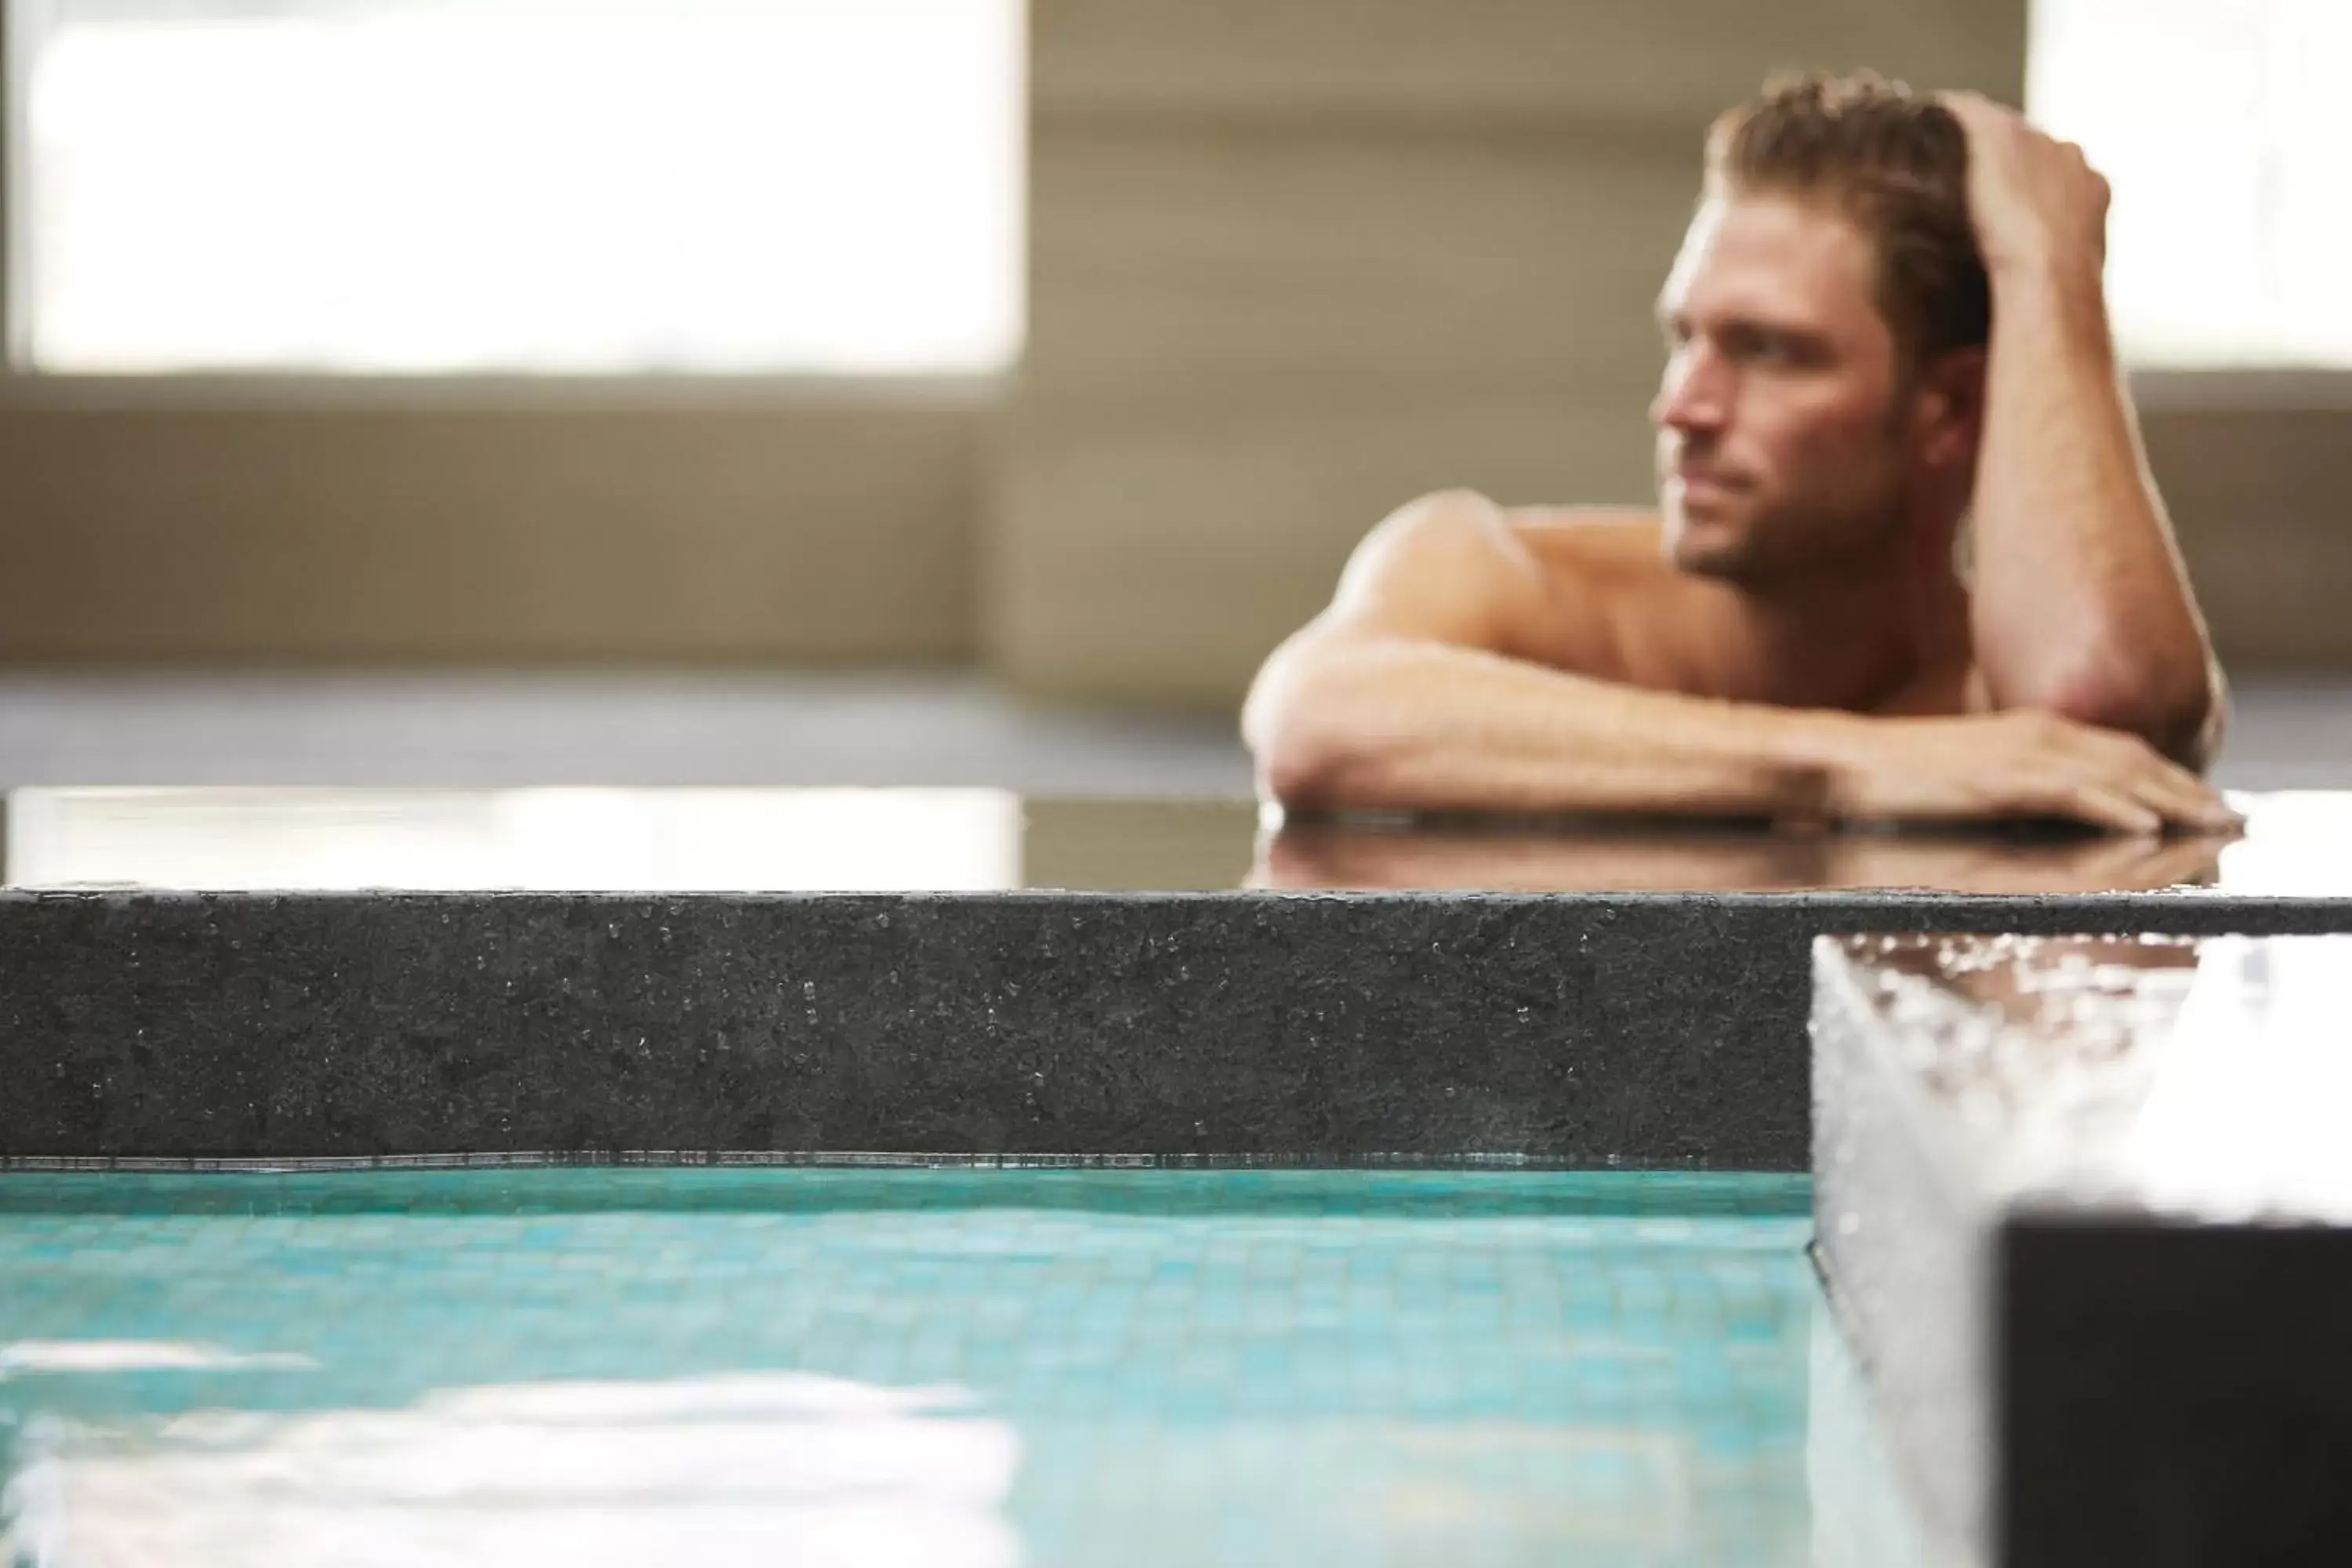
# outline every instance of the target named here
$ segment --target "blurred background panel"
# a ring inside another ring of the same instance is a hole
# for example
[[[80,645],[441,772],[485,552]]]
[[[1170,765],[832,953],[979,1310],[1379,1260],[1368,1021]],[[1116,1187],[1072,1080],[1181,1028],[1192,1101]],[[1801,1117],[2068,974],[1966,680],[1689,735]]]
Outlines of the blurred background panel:
[[[5,374],[0,385],[0,747],[58,743],[57,681],[99,671],[251,682],[302,672],[408,672],[457,710],[521,671],[623,672],[643,707],[683,670],[707,673],[676,705],[740,724],[741,680],[821,681],[827,713],[919,713],[935,736],[978,725],[1011,748],[1061,744],[1021,704],[1051,700],[1156,712],[1223,750],[1183,776],[1233,779],[1231,708],[1271,645],[1316,609],[1363,530],[1419,491],[1471,485],[1512,502],[1649,498],[1647,405],[1661,363],[1649,307],[1690,210],[1707,121],[1780,68],[1858,67],[2026,101],[2115,177],[2113,300],[2158,469],[2224,656],[2259,706],[2352,730],[2352,537],[2338,523],[2352,480],[2352,205],[2339,199],[2352,138],[2329,93],[2352,62],[2352,6],[2305,0],[5,0]],[[152,716],[163,689],[82,684],[68,702]],[[730,779],[796,766],[757,749],[723,760]]]

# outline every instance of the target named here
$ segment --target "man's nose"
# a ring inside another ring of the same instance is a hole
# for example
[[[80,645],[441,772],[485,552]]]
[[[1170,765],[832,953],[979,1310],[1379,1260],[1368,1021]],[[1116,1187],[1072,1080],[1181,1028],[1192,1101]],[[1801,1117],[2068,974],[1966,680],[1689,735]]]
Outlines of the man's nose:
[[[1721,427],[1728,414],[1731,382],[1724,361],[1700,343],[1681,348],[1669,361],[1658,393],[1650,408],[1650,417],[1656,427],[1680,432],[1706,431]]]

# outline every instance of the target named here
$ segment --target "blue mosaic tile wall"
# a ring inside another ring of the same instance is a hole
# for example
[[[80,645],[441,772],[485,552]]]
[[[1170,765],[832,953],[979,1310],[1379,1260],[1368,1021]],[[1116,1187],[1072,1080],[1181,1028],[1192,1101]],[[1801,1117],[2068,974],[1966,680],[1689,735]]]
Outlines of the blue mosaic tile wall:
[[[1696,1173],[563,1169],[268,1175],[0,1174],[0,1461],[10,1465],[16,1552],[40,1534],[59,1567],[100,1558],[130,1531],[226,1562],[286,1563],[398,1547],[455,1562],[561,1549],[573,1563],[638,1557],[751,1562],[1797,1564],[1814,1561],[1806,1453],[1817,1310],[1804,1178]]]

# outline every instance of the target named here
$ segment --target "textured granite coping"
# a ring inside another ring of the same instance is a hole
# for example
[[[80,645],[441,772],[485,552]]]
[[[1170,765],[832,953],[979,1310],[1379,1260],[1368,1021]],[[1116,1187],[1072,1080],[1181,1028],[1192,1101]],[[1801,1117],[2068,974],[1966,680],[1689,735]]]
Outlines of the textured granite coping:
[[[1833,1299],[1870,1373],[1899,1463],[1935,1531],[1970,1557],[2020,1568],[2090,1563],[2339,1563],[2352,1561],[2352,1142],[2343,1132],[2352,1081],[2342,1010],[2352,942],[2343,938],[1893,938],[1825,940],[1815,947],[1816,1242]]]
[[[2307,896],[2337,878],[2352,812],[2332,795],[2263,798],[2244,840],[2152,843],[2047,836],[1790,836],[1749,826],[1299,825],[1270,831],[1245,803],[1025,803],[988,791],[532,791],[480,793],[196,790],[17,792],[9,801],[0,937],[0,1160],[369,1160],[510,1154],[549,1159],[999,1155],[1282,1163],[1498,1163],[1803,1170],[1808,1157],[1808,943],[1820,933],[1913,931],[2352,931],[2352,900]]]

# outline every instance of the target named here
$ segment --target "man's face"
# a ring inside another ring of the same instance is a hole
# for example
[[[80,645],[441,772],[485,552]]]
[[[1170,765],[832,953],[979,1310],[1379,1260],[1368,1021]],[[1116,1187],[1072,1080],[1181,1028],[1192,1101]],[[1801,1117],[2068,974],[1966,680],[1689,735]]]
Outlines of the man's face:
[[[1710,198],[1696,216],[1658,304],[1670,354],[1651,416],[1657,431],[1657,474],[1668,552],[1682,569],[1738,581],[1764,582],[1864,563],[1880,557],[1900,532],[1911,466],[1905,422],[1896,416],[1895,342],[1874,301],[1874,247],[1865,234],[1829,209],[1775,195]]]

